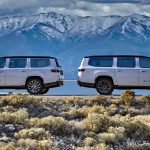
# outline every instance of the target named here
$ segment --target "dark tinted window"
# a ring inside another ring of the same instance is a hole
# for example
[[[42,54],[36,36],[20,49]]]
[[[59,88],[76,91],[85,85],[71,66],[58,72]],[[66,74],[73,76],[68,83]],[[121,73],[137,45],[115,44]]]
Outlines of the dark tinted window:
[[[9,64],[9,68],[25,68],[27,63],[27,59],[25,58],[11,58]]]
[[[140,67],[143,68],[150,68],[150,58],[142,58],[138,59],[140,60]]]
[[[0,68],[4,68],[4,67],[6,63],[6,59],[4,58],[0,58]]]
[[[36,68],[38,68],[50,66],[50,59],[48,58],[32,58],[31,61],[31,67]]]
[[[136,65],[135,58],[129,57],[118,57],[117,66],[120,67],[134,68]]]
[[[91,57],[89,60],[89,65],[97,67],[112,67],[113,63],[113,58],[111,57]]]

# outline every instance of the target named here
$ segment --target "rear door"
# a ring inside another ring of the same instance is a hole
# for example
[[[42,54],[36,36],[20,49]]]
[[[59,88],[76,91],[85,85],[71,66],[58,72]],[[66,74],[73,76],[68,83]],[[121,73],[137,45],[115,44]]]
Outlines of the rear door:
[[[10,58],[9,61],[8,65],[6,69],[6,86],[21,86],[25,85],[26,80],[28,76],[27,58]]]
[[[139,73],[139,86],[143,86],[148,87],[146,86],[150,87],[150,58],[146,57],[143,57],[139,58],[139,66],[140,64]]]
[[[45,84],[46,83],[56,82],[56,81],[58,78],[58,76],[56,80],[56,73],[52,73],[52,71],[50,70],[55,69],[51,66],[53,65],[51,61],[50,62],[50,58],[31,58],[30,60],[29,75],[30,76],[37,76],[42,78]]]
[[[134,57],[118,57],[117,60],[117,68],[115,70],[117,81],[117,82],[119,86],[138,86],[138,71],[136,60]]]
[[[0,86],[5,86],[5,68],[6,62],[6,58],[0,58]]]

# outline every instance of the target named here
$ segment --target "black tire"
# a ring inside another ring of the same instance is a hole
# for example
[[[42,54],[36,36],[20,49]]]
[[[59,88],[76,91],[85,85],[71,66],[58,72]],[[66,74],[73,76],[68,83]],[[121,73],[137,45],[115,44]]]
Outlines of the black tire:
[[[114,86],[112,80],[108,78],[100,78],[102,79],[98,79],[96,82],[95,86],[98,93],[102,95],[111,95],[114,89]]]
[[[34,95],[35,94],[41,94],[44,88],[43,83],[40,79],[36,78],[32,78],[28,80],[27,79],[26,86],[27,90],[29,93]]]
[[[49,90],[49,88],[44,88],[42,92],[40,93],[42,94],[46,94]]]

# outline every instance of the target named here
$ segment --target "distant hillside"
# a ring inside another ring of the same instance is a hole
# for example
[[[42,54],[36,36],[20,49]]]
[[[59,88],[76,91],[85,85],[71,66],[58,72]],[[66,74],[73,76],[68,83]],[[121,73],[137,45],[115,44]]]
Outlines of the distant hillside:
[[[54,12],[44,13],[31,16],[16,16],[0,17],[0,55],[50,55],[58,57],[63,67],[66,71],[66,77],[75,78],[75,74],[83,56],[93,54],[115,54],[113,53],[122,54],[135,54],[150,55],[150,17],[137,14],[133,14],[125,17],[117,16],[90,17],[84,17],[68,15],[59,14]]]

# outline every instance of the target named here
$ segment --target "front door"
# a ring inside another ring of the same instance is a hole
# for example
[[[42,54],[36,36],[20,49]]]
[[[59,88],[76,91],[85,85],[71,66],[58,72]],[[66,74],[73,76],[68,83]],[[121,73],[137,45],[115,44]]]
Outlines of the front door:
[[[0,58],[0,86],[5,86],[5,68],[6,62],[6,58]]]
[[[10,58],[9,62],[8,67],[6,70],[6,86],[21,86],[25,85],[26,80],[28,75],[27,60],[27,58]]]
[[[136,66],[136,59],[133,57],[118,57],[117,60],[117,67],[115,71],[116,75],[116,79],[117,79],[118,86],[138,86],[138,68]]]

